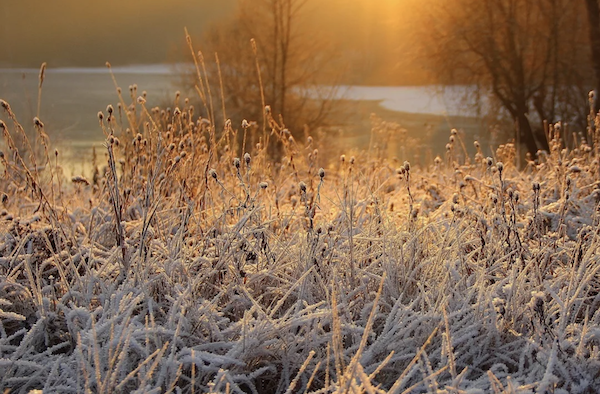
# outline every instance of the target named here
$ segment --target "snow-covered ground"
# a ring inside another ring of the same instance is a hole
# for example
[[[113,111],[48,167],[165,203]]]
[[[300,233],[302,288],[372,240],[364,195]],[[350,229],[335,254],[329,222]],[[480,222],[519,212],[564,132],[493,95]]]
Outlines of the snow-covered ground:
[[[352,86],[342,87],[338,92],[337,97],[353,100],[368,100],[381,101],[380,105],[385,108],[394,111],[425,114],[467,116],[475,116],[479,115],[476,110],[471,107],[463,105],[463,100],[465,96],[474,94],[476,88],[467,86],[454,86],[444,87],[432,85],[432,86]]]

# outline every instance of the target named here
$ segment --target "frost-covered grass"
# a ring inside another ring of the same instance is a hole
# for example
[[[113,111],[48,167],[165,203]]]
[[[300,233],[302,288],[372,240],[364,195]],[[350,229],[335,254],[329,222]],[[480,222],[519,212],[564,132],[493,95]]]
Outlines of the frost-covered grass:
[[[58,157],[49,148],[42,121],[35,120],[36,139],[28,139],[8,103],[1,102],[7,121],[0,124],[6,145],[0,158],[2,203],[0,222],[0,391],[18,392],[183,392],[280,393],[289,392],[590,393],[600,391],[600,231],[599,222],[600,180],[598,147],[591,147],[579,137],[566,148],[559,125],[551,129],[551,151],[517,171],[514,145],[500,146],[492,160],[481,153],[466,159],[461,133],[451,132],[447,155],[423,169],[389,159],[381,147],[389,143],[394,129],[377,124],[368,150],[340,155],[333,141],[309,137],[295,139],[266,110],[267,129],[245,122],[239,130],[228,122],[216,131],[211,121],[200,117],[188,102],[177,98],[173,110],[149,109],[132,86],[131,99],[98,115],[108,149],[92,159],[98,171],[86,178],[61,179]]]

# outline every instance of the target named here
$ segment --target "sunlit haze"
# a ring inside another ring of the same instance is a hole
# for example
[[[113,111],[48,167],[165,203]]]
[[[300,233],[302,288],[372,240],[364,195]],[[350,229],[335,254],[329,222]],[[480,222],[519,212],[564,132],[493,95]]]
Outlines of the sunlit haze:
[[[193,37],[199,37],[206,28],[230,17],[235,8],[236,0],[182,0],[166,1],[160,0],[98,1],[59,0],[55,1],[23,0],[0,2],[2,21],[0,25],[0,67],[38,67],[44,61],[51,67],[75,66],[100,67],[108,60],[114,65],[137,64],[175,63],[185,61],[183,28],[187,27]],[[407,68],[407,52],[411,38],[405,22],[411,18],[409,0],[385,0],[376,2],[368,0],[329,0],[320,2],[309,2],[306,7],[310,18],[321,36],[325,36],[343,50],[357,54],[355,59],[360,81],[366,83],[394,83],[419,70]]]

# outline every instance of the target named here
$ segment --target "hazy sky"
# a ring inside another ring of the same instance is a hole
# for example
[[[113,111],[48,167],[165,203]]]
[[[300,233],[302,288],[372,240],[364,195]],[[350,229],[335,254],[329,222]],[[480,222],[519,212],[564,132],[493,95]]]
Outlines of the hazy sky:
[[[149,64],[186,61],[184,27],[188,28],[195,40],[196,49],[201,47],[200,37],[207,26],[218,23],[235,11],[235,0],[0,0],[0,67],[38,67],[43,62],[47,62],[49,67],[84,66],[102,67],[108,60],[115,66],[129,64]],[[316,29],[349,54],[363,80],[359,83],[379,83],[384,80],[391,84],[398,75],[406,75],[417,69],[407,64],[407,53],[410,48],[410,29],[405,21],[415,19],[411,13],[410,0],[316,0],[308,4],[307,9]]]
[[[184,25],[194,36],[199,36],[207,23],[218,20],[233,10],[234,0],[28,0],[0,0],[0,66],[21,66],[38,67],[44,60],[51,66],[103,66],[107,60],[114,64],[158,63],[175,59],[178,48],[185,44]]]

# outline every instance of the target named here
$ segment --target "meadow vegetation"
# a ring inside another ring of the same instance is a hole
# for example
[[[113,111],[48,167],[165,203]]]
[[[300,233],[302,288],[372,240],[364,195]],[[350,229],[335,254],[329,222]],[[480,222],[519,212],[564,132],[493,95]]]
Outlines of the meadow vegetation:
[[[145,96],[132,85],[127,93],[118,88],[119,104],[98,112],[99,130],[106,136],[105,151],[91,157],[95,172],[65,180],[60,173],[60,152],[52,150],[42,120],[34,118],[35,138],[25,133],[30,120],[21,120],[2,99],[4,145],[0,157],[0,390],[11,392],[68,392],[357,393],[486,393],[591,393],[600,390],[600,213],[600,151],[598,123],[591,121],[586,132],[573,133],[559,123],[545,126],[550,149],[517,169],[517,149],[511,142],[500,146],[488,158],[477,141],[466,141],[461,131],[449,130],[446,154],[419,168],[389,155],[387,148],[397,137],[398,128],[376,121],[365,150],[344,151],[324,134],[291,134],[267,105],[263,107],[265,122],[215,125],[210,102],[197,109],[186,98],[175,96],[172,108],[147,108]],[[199,66],[199,97],[210,97]],[[466,153],[472,143],[477,154]]]

